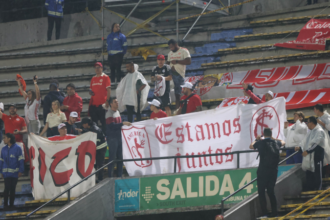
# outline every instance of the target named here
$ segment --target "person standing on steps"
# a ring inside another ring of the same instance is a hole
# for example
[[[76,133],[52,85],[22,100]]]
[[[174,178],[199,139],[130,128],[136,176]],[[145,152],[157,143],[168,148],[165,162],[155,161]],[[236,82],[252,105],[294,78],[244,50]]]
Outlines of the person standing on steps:
[[[184,96],[181,97],[180,106],[181,107],[177,110],[176,115],[185,114],[189,113],[202,111],[202,102],[200,96],[194,93],[193,92],[193,86],[190,82],[186,82],[183,86],[180,86],[183,88],[183,92]]]
[[[121,67],[123,62],[123,58],[126,53],[127,49],[127,42],[126,37],[122,32],[121,34],[120,25],[117,23],[113,23],[112,27],[111,32],[108,36],[106,41],[108,54],[108,61],[111,72],[111,82],[115,83],[117,77],[117,82],[118,84],[121,80],[122,76]]]
[[[172,77],[174,85],[174,88],[176,100],[176,109],[178,109],[180,105],[180,99],[182,88],[180,87],[184,84],[184,80],[186,69],[186,65],[190,65],[191,63],[191,57],[189,52],[187,48],[179,47],[177,42],[173,39],[172,39],[167,42],[171,51],[169,52],[167,62],[171,67],[172,73]]]
[[[15,136],[9,132],[4,135],[4,144],[7,144],[1,149],[0,166],[0,173],[4,180],[5,185],[4,194],[4,210],[10,209],[14,207],[15,194],[18,178],[22,176],[24,172],[24,156],[23,158],[21,147],[16,144]],[[8,198],[10,195],[10,205],[8,208]]]
[[[45,6],[48,12],[48,23],[47,40],[50,41],[52,36],[52,32],[54,27],[54,22],[55,24],[55,31],[56,29],[55,36],[55,37],[57,41],[60,37],[61,21],[63,17],[64,0],[46,0],[45,2]]]
[[[73,83],[69,83],[66,88],[67,92],[67,97],[64,98],[62,105],[60,109],[65,113],[67,119],[69,119],[71,112],[75,112],[78,114],[77,118],[77,122],[81,121],[80,120],[80,115],[82,111],[83,107],[83,102],[81,97],[76,93],[76,89],[74,84]]]

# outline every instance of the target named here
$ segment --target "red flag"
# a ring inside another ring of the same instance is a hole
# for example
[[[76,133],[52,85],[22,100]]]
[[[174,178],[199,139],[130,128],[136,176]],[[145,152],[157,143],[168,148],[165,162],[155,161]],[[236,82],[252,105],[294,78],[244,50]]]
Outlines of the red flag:
[[[20,74],[17,74],[16,77],[16,79],[19,79],[21,84],[24,91],[26,91],[26,82],[25,81]],[[22,95],[21,91],[19,90],[20,95]]]
[[[330,38],[330,19],[310,19],[307,23],[301,30],[296,40],[283,43],[278,43],[273,46],[295,49],[306,50],[325,50],[326,40],[328,38]]]

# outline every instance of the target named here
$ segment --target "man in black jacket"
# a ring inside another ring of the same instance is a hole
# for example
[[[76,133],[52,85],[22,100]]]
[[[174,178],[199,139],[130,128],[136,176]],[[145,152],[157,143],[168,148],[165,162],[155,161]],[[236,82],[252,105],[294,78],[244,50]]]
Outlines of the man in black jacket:
[[[97,135],[97,141],[96,160],[96,164],[95,168],[96,170],[103,166],[104,164],[105,155],[107,147],[107,144],[105,140],[105,137],[101,129],[89,118],[83,118],[81,122],[83,129],[82,128],[82,133],[85,133],[90,131],[96,133]],[[103,171],[99,171],[101,172],[98,172],[98,181],[96,182],[103,180]]]

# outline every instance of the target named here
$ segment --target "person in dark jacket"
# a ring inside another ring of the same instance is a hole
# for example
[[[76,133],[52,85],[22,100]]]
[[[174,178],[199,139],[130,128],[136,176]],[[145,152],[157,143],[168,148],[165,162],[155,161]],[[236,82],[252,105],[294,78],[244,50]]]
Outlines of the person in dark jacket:
[[[97,134],[97,141],[96,160],[96,164],[95,168],[96,170],[103,166],[104,164],[105,155],[107,147],[107,144],[105,140],[105,137],[101,129],[89,118],[83,118],[81,122],[81,124],[83,128],[81,131],[83,133],[89,132],[89,131],[93,132]],[[96,182],[103,180],[103,171],[100,171],[98,174],[98,181]]]
[[[0,119],[0,144],[2,142],[3,138],[3,133],[4,123],[2,119]],[[4,113],[4,106],[2,102],[0,102],[0,109],[1,113]]]
[[[54,22],[55,24],[56,35],[55,33],[56,40],[60,38],[61,21],[63,17],[64,0],[46,0],[45,2],[45,6],[48,12],[48,23],[47,40],[50,41],[52,36],[52,32],[54,27]]]
[[[24,171],[24,158],[22,152],[22,150],[20,146],[16,144],[15,136],[10,133],[5,133],[3,141],[7,145],[2,148],[1,152],[0,163],[0,171],[1,175],[4,179],[5,186],[4,193],[4,209],[8,209],[8,196],[10,195],[10,206],[9,208],[13,208],[14,204],[15,197],[15,193],[17,182],[19,177],[23,175]]]
[[[58,84],[57,84],[54,82],[52,82],[49,87],[49,92],[45,97],[43,101],[43,115],[44,125],[46,122],[47,114],[51,112],[52,102],[56,100],[58,100],[60,104],[61,105],[62,105],[64,98],[64,97],[58,89]]]
[[[274,97],[274,93],[271,91],[270,90],[266,93],[265,94],[265,101],[261,100],[263,99],[253,93],[253,87],[251,85],[243,83],[242,86],[243,91],[244,95],[250,97],[249,103],[252,98],[252,100],[250,104],[258,104],[266,102],[272,100]],[[252,91],[251,89],[252,87]],[[253,100],[253,103],[252,102]]]
[[[107,40],[108,61],[111,72],[111,82],[116,83],[115,79],[117,75],[117,83],[121,81],[122,76],[121,69],[122,64],[124,55],[126,54],[127,48],[127,42],[126,37],[125,35],[121,33],[120,27],[118,23],[114,23],[111,30],[112,32],[108,35]]]
[[[106,115],[106,133],[107,141],[109,148],[109,161],[115,160],[116,158],[121,160],[123,159],[122,152],[121,126],[122,127],[124,125],[129,126],[132,124],[129,122],[122,122],[121,118],[120,113],[118,110],[118,100],[115,98],[110,98],[109,102],[110,106],[105,110],[107,110]],[[121,177],[122,176],[123,168],[123,162],[117,162],[117,177]],[[114,163],[111,163],[108,167],[108,171],[109,177],[113,177],[113,171]]]
[[[247,91],[251,91],[249,92],[253,93],[253,89],[254,89],[252,85],[250,84],[246,84],[246,88],[242,88],[243,92],[244,95],[249,97],[248,105],[249,104],[257,104],[247,93]],[[259,99],[261,99],[260,96],[256,95]]]

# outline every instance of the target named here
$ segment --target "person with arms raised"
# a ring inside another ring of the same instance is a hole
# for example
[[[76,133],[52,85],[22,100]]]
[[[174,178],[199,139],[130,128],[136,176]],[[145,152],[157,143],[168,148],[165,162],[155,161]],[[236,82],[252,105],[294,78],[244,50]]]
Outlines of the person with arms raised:
[[[51,137],[57,135],[59,135],[58,130],[58,125],[67,121],[67,119],[65,115],[61,110],[60,112],[60,105],[59,101],[55,100],[57,101],[53,101],[52,104],[51,112],[47,114],[46,123],[41,133],[40,132],[40,136],[43,136],[46,131],[47,133],[47,137]]]
[[[267,91],[269,92],[265,93],[265,101],[261,100],[263,99],[253,93],[253,87],[251,86],[248,84],[243,83],[242,86],[243,91],[244,95],[248,96],[249,97],[253,100],[254,103],[252,103],[252,100],[250,104],[258,104],[266,102],[272,100],[274,97],[274,93],[271,91]],[[252,87],[252,89],[250,88]],[[250,100],[249,101],[250,103]]]

